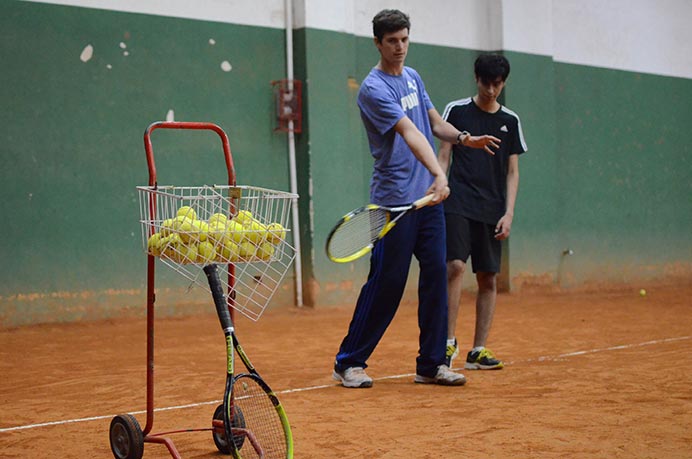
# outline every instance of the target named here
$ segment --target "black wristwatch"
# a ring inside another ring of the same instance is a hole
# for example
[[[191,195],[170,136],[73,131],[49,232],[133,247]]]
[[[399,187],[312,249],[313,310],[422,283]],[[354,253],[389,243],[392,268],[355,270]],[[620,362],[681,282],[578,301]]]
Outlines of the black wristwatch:
[[[463,145],[463,139],[470,135],[470,133],[466,131],[463,131],[458,134],[456,143],[459,145]]]

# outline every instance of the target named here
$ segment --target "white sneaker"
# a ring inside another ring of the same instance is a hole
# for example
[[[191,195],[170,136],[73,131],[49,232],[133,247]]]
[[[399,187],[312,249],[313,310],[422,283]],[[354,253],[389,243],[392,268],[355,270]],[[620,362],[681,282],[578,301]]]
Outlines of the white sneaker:
[[[414,382],[424,384],[434,384],[452,386],[458,386],[466,384],[466,379],[463,374],[454,372],[446,365],[439,365],[436,377],[429,377],[416,374]]]
[[[351,367],[342,372],[333,371],[333,379],[341,382],[344,387],[351,388],[368,388],[372,387],[373,381],[365,372],[362,367]]]

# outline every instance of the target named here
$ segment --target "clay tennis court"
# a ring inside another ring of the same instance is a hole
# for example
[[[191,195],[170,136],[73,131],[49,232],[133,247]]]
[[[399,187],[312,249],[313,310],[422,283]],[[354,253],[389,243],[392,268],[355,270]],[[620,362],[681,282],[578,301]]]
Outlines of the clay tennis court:
[[[415,304],[404,303],[370,362],[369,374],[376,379],[373,389],[356,390],[339,387],[330,378],[332,359],[350,319],[351,306],[319,309],[270,309],[256,322],[238,318],[238,335],[251,359],[280,396],[292,423],[296,458],[686,458],[692,457],[692,285],[641,285],[595,291],[567,292],[523,289],[517,293],[500,295],[490,347],[508,363],[504,370],[493,372],[465,372],[469,381],[465,387],[420,386],[412,383],[417,342]],[[78,324],[46,325],[4,330],[0,334],[0,456],[4,458],[111,458],[108,435],[112,415],[131,412],[145,425],[146,329],[144,317]],[[208,315],[156,320],[156,385],[154,433],[170,429],[209,427],[214,409],[222,395],[225,375],[223,335],[211,306]],[[184,458],[220,458],[208,431],[171,436]],[[460,325],[464,341],[470,341],[472,323],[471,292],[465,292]],[[165,446],[146,443],[144,458],[170,458]],[[639,287],[647,288],[647,296],[639,296]]]

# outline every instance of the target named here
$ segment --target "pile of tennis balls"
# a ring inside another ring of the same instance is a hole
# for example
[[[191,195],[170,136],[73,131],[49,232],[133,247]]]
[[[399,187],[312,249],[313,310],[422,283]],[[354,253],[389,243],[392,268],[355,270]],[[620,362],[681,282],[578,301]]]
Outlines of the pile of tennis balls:
[[[176,217],[164,220],[159,230],[148,238],[147,250],[150,255],[166,258],[178,263],[187,264],[193,263],[206,264],[214,262],[226,263],[262,261],[270,260],[274,254],[277,245],[286,238],[286,231],[280,223],[272,223],[265,225],[255,219],[249,210],[241,210],[232,219],[219,212],[211,215],[207,221],[199,220],[196,212],[191,206],[182,206],[177,210]]]

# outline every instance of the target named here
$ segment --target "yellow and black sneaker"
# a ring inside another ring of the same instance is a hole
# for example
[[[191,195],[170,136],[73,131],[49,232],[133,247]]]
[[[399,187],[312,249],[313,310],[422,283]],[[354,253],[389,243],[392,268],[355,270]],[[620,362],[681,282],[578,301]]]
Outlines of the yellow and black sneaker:
[[[445,360],[445,364],[448,368],[452,368],[452,361],[457,357],[459,353],[458,344],[455,337],[453,345],[447,344],[446,351]]]
[[[490,370],[501,369],[504,367],[504,363],[500,360],[495,358],[493,352],[486,348],[482,348],[481,350],[473,352],[473,350],[468,353],[464,368],[470,370]]]

